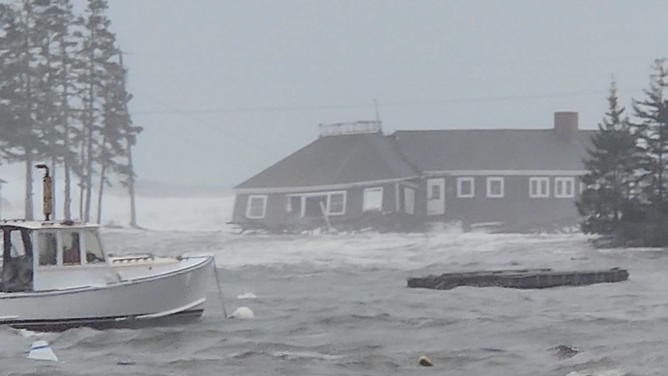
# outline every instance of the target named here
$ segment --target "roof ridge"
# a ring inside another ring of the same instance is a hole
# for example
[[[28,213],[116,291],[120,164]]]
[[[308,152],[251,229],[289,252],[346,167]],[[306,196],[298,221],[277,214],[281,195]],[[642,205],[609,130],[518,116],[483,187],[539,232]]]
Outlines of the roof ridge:
[[[396,130],[393,134],[399,133],[438,132],[471,132],[494,131],[530,131],[537,132],[554,131],[554,128],[451,128],[447,129],[432,129]],[[585,131],[586,132],[596,131],[596,129],[578,129],[579,132]]]

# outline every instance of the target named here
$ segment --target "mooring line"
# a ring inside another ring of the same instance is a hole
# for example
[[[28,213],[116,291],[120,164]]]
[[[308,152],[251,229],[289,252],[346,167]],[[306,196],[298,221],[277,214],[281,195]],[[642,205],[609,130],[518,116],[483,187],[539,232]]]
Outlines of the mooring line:
[[[224,315],[227,320],[228,317],[226,309],[224,302],[223,294],[221,289],[220,284],[218,273],[218,270],[215,259],[215,256],[211,256],[213,257],[214,268],[214,272],[219,295],[219,296],[223,310]]]

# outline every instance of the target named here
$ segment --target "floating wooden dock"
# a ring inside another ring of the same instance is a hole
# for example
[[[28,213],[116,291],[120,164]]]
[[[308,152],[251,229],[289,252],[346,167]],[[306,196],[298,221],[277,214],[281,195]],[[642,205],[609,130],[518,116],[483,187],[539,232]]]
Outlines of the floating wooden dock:
[[[408,288],[422,288],[444,290],[449,290],[460,286],[483,287],[497,287],[523,289],[539,289],[566,286],[580,286],[604,283],[614,283],[628,280],[629,274],[627,270],[616,268],[605,270],[573,271],[554,271],[550,269],[499,270],[495,271],[482,271],[458,273],[447,273],[418,278],[408,278]]]

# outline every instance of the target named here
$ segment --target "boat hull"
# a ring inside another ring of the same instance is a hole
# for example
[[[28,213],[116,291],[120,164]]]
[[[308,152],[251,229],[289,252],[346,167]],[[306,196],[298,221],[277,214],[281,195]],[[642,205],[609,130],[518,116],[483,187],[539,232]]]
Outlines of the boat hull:
[[[102,286],[77,288],[64,290],[23,293],[0,294],[0,325],[6,325],[16,328],[40,331],[60,331],[83,326],[101,329],[112,328],[134,328],[187,322],[200,317],[203,313],[208,289],[211,284],[214,265],[212,257],[208,256],[187,260],[183,267],[171,271]]]

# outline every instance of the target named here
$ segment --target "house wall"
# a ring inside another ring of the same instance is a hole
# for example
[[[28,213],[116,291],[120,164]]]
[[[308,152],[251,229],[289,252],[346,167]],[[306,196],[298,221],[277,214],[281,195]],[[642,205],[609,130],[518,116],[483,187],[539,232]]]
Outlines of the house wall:
[[[445,214],[441,216],[429,216],[435,220],[459,220],[469,223],[500,222],[523,224],[570,218],[578,215],[575,203],[580,193],[580,184],[579,179],[575,177],[574,192],[576,197],[568,198],[555,197],[555,176],[504,176],[504,197],[498,198],[487,198],[487,176],[460,176],[474,179],[475,197],[466,198],[458,197],[457,192],[457,176],[443,176],[437,178],[445,178],[445,193],[446,201]],[[543,177],[549,179],[549,197],[530,197],[530,181],[531,177]],[[420,183],[419,196],[419,214],[427,217],[427,178]]]
[[[293,196],[325,194],[329,192],[346,192],[345,213],[341,215],[330,215],[329,220],[333,225],[363,217],[364,199],[365,189],[383,187],[383,205],[382,209],[384,213],[395,212],[397,205],[396,187],[397,183],[388,183],[363,187],[354,187],[346,190],[328,191],[316,191],[305,193],[292,194],[286,193],[264,194],[259,195],[237,194],[233,211],[232,221],[236,223],[246,223],[252,227],[264,227],[275,228],[286,227],[292,224],[308,221],[301,216],[301,209],[288,212],[288,199]],[[246,217],[249,200],[251,196],[266,196],[267,200],[264,218],[250,219]],[[403,183],[399,183],[400,210],[403,211],[404,207]],[[318,222],[322,218],[322,225],[326,224],[321,216],[311,220]],[[418,193],[417,188],[415,194],[417,200]]]

